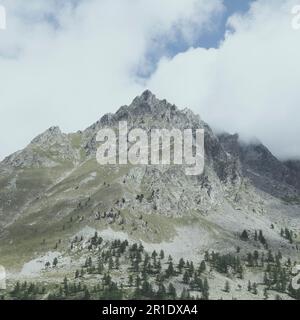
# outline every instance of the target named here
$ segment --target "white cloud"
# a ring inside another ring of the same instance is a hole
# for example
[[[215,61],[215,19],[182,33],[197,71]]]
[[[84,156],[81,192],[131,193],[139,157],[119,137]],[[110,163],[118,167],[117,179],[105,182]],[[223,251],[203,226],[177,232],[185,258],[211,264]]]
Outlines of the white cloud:
[[[200,113],[203,118],[217,129],[241,133],[244,139],[249,139],[255,136],[261,140],[278,156],[282,158],[300,157],[300,32],[293,29],[291,25],[292,18],[291,9],[298,1],[268,0],[258,0],[251,7],[250,11],[245,15],[236,15],[231,17],[228,22],[228,27],[231,31],[218,49],[207,50],[199,48],[193,48],[170,59],[162,59],[156,71],[152,76],[148,84],[151,90],[181,106],[188,106]]]
[[[223,8],[220,0],[207,1],[201,0],[76,0],[59,1],[55,0],[2,0],[3,5],[7,8],[7,30],[0,33],[0,158],[24,146],[36,135],[51,125],[60,125],[65,132],[82,129],[95,121],[106,112],[114,111],[122,104],[129,103],[132,98],[143,90],[142,85],[138,83],[135,74],[138,68],[147,68],[147,56],[153,52],[163,54],[165,44],[175,40],[184,41],[190,45],[204,29],[211,27],[212,17]]]
[[[227,26],[231,31],[218,49],[195,48],[199,34],[214,27],[216,16],[223,8],[221,0],[64,0],[1,0],[7,10],[7,30],[0,33],[0,158],[24,146],[36,135],[51,125],[59,125],[65,132],[82,129],[96,120],[105,113],[115,111],[121,104],[128,103],[146,87],[181,107],[190,107],[216,128],[234,132],[240,132],[245,139],[256,136],[264,142],[280,157],[300,157],[299,139],[300,135],[299,89],[300,73],[300,31],[291,27],[291,9],[299,0],[257,0],[246,15],[236,15],[230,18]],[[161,59],[156,70],[149,80],[139,79],[136,71],[147,71],[150,63],[148,57],[154,54]],[[190,49],[171,58],[164,57],[168,44],[186,42]]]

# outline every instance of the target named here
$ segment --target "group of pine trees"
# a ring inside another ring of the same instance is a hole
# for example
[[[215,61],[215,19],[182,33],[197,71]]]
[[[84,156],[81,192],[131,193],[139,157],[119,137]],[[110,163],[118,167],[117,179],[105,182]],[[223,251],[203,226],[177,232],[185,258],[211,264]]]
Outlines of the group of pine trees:
[[[14,298],[14,299],[23,300],[28,300],[35,299],[38,297],[43,297],[43,296],[46,292],[46,287],[37,283],[28,283],[27,281],[23,282],[17,281],[14,287],[10,293],[10,296]]]
[[[254,232],[253,239],[254,241],[258,241],[267,249],[268,249],[268,245],[266,240],[263,234],[263,231],[261,230],[258,231],[258,233],[256,229]],[[245,230],[243,230],[243,231],[240,235],[240,239],[244,241],[246,241],[250,240],[251,236],[249,235],[249,231]]]
[[[293,231],[292,231],[287,228],[283,229],[282,227],[281,230],[280,235],[284,238],[288,240],[292,245],[293,242]]]
[[[98,236],[97,232],[83,245],[83,237],[75,237],[71,245],[71,251],[78,250],[87,256],[80,269],[75,270],[74,276],[69,279],[65,278],[62,283],[47,287],[39,284],[17,282],[10,293],[10,297],[18,299],[31,299],[45,297],[49,299],[121,299],[125,298],[136,299],[188,299],[195,298],[208,300],[210,295],[207,275],[213,271],[222,274],[231,279],[237,278],[244,279],[246,270],[253,269],[264,273],[263,284],[249,281],[246,290],[257,296],[259,290],[259,286],[263,286],[264,299],[268,299],[269,290],[287,294],[296,299],[300,299],[300,290],[294,290],[291,285],[293,262],[289,259],[284,259],[279,251],[275,254],[267,248],[267,242],[262,232],[256,230],[251,236],[245,229],[240,236],[243,241],[251,240],[259,241],[265,248],[244,254],[240,252],[240,248],[234,253],[221,254],[217,252],[205,251],[204,260],[197,264],[192,261],[181,259],[174,261],[172,256],[166,257],[163,250],[148,253],[141,244],[118,240],[104,242],[102,238]],[[94,286],[88,287],[85,280],[92,275],[96,276],[97,282]],[[223,291],[229,293],[232,289],[229,280],[225,280]],[[46,268],[55,268],[59,262],[55,257],[52,263],[47,262]],[[181,283],[181,291],[177,292],[176,283]],[[287,229],[283,234],[287,237],[292,236]]]

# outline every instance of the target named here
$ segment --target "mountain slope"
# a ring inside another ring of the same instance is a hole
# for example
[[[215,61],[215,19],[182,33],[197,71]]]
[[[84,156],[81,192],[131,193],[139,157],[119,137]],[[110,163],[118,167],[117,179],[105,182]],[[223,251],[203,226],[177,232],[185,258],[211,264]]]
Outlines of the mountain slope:
[[[96,231],[109,238],[122,236],[135,241],[142,241],[146,248],[163,248],[177,258],[182,257],[199,260],[206,250],[216,250],[222,252],[235,252],[237,246],[247,251],[259,248],[255,241],[244,242],[240,237],[242,231],[262,230],[268,241],[268,247],[276,251],[281,250],[286,257],[299,257],[298,249],[280,234],[282,228],[289,228],[295,235],[294,243],[298,243],[300,226],[298,198],[299,194],[299,165],[292,163],[283,163],[277,159],[261,144],[245,145],[240,143],[237,135],[227,135],[217,136],[205,122],[188,109],[181,110],[164,100],[160,100],[147,90],[128,106],[123,106],[114,114],[108,114],[85,130],[70,134],[64,134],[55,126],[36,138],[24,149],[6,158],[0,165],[0,248],[1,264],[14,272],[20,271],[25,263],[55,250],[69,259],[68,249],[72,238],[77,234],[92,233]],[[205,170],[201,176],[186,176],[184,166],[146,166],[120,165],[100,166],[96,160],[96,135],[99,129],[107,127],[117,129],[119,121],[128,121],[128,130],[139,127],[148,131],[154,128],[205,129]]]
[[[226,151],[238,158],[242,166],[243,175],[251,180],[255,187],[279,198],[289,199],[298,198],[300,190],[299,179],[299,172],[300,167],[297,163],[292,161],[288,162],[282,162],[275,157],[263,144],[259,142],[247,144],[239,142],[239,135],[234,135],[224,134],[219,136],[220,142]]]

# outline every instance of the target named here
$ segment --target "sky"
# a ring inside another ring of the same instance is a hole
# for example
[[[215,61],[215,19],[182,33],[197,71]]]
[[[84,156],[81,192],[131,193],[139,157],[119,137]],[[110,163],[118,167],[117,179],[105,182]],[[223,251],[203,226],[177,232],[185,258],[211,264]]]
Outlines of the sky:
[[[82,130],[96,121],[107,112],[115,112],[121,105],[128,104],[146,89],[150,89],[157,97],[168,100],[181,108],[189,107],[218,132],[239,133],[243,141],[251,141],[254,137],[259,139],[280,159],[300,159],[300,30],[292,29],[292,7],[300,4],[300,0],[94,0],[0,0],[0,4],[6,9],[7,30],[0,30],[0,159],[26,146],[34,137],[54,125],[58,125],[65,133]]]

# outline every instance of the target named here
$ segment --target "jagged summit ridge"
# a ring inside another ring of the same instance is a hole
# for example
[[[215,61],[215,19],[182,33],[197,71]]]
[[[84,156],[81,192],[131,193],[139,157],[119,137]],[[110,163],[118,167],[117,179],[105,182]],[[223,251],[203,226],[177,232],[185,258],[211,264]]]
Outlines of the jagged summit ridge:
[[[205,128],[205,142],[206,170],[204,176],[209,172],[214,173],[222,184],[239,185],[243,179],[250,179],[255,186],[278,197],[283,197],[286,193],[295,195],[299,192],[299,185],[297,181],[299,166],[285,164],[276,159],[262,143],[245,144],[240,142],[238,135],[225,134],[217,136],[206,123],[189,109],[181,109],[165,100],[160,100],[148,89],[134,99],[130,105],[124,105],[114,114],[106,114],[98,121],[85,130],[72,134],[64,134],[57,126],[51,127],[37,137],[24,149],[8,157],[1,163],[0,168],[8,169],[37,167],[41,168],[58,167],[67,161],[72,165],[82,163],[88,159],[94,159],[97,148],[96,133],[103,127],[117,128],[120,121],[127,121],[129,130],[133,128],[142,128],[148,130],[155,128],[177,128],[182,130],[188,128]],[[273,180],[276,181],[276,190],[269,190]]]
[[[174,121],[179,118],[181,122],[182,121],[191,125],[194,125],[201,122],[200,117],[187,108],[180,110],[176,105],[168,103],[166,99],[161,100],[156,97],[151,91],[147,90],[140,95],[136,97],[129,106],[127,105],[121,106],[115,114],[109,113],[101,117],[101,119],[85,130],[89,132],[102,127],[103,126],[109,126],[113,125],[118,121],[131,121],[141,125],[144,123],[138,122],[141,118],[146,117],[152,118],[154,121],[165,122],[165,127],[168,123],[172,123],[172,118]]]
[[[63,133],[58,126],[52,126],[32,140],[26,148],[11,155],[4,159],[0,166],[26,168],[54,167],[60,165],[60,163],[65,161],[76,162],[77,156],[77,152],[73,147],[69,135]]]
[[[58,143],[62,141],[64,135],[58,126],[53,126],[49,128],[41,134],[34,138],[31,142],[31,144],[42,145],[46,144],[47,145],[52,144],[57,142]]]

